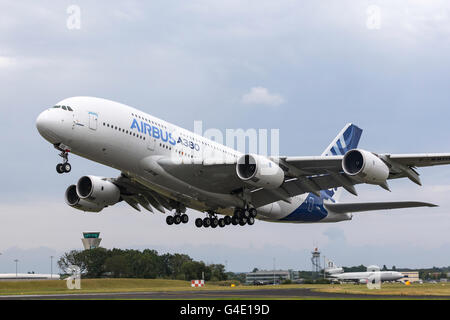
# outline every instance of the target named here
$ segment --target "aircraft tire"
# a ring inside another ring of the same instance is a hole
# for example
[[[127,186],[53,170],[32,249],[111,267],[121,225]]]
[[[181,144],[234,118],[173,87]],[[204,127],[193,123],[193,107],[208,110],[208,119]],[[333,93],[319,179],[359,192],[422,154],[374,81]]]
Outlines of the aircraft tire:
[[[230,225],[232,222],[232,218],[230,216],[226,216],[222,219],[224,219],[225,225]]]
[[[182,214],[181,217],[181,222],[185,224],[188,223],[189,219],[188,215],[184,214]]]
[[[218,223],[219,227],[220,227],[222,228],[226,226],[225,220],[222,218],[221,217],[218,221]]]
[[[251,217],[255,218],[257,215],[257,210],[255,208],[251,208],[248,210],[250,214],[250,218]]]
[[[173,219],[175,224],[177,225],[181,223],[182,220],[181,219],[180,215],[175,215]]]
[[[231,221],[232,225],[237,225],[239,223],[239,219],[235,216],[233,216]]]
[[[173,216],[167,216],[166,218],[166,222],[168,225],[172,225],[174,223],[174,219]]]
[[[62,168],[63,172],[68,173],[71,171],[71,167],[70,163],[66,162],[68,163],[62,164]]]
[[[203,220],[201,218],[197,218],[195,221],[195,223],[196,227],[201,228],[203,225]]]
[[[59,163],[61,164],[57,164],[56,169],[56,171],[60,174],[64,173],[63,166],[63,164]]]
[[[252,225],[256,222],[255,221],[254,217],[250,217],[247,222],[248,225]]]
[[[208,227],[211,226],[211,219],[207,217],[203,219],[203,225],[204,227]]]

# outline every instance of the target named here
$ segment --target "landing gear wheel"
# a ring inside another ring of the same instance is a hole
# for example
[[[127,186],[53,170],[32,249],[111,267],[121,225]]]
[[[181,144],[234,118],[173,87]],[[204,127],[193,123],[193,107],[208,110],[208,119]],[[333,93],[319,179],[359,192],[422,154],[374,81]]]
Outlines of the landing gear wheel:
[[[67,163],[62,164],[62,168],[65,173],[69,173],[71,171],[71,167],[70,163],[67,162]]]
[[[251,217],[255,218],[257,215],[257,210],[255,208],[251,208],[248,210],[250,214],[250,218]]]
[[[181,223],[181,219],[180,215],[175,215],[173,218],[174,223],[177,225]]]
[[[222,228],[225,227],[226,225],[224,218],[220,218],[218,221],[219,228],[220,227]]]
[[[232,225],[237,225],[239,223],[239,219],[235,216],[233,216],[231,221]]]
[[[246,218],[243,218],[239,219],[239,224],[240,226],[244,226],[247,222],[247,219]]]
[[[224,219],[225,225],[230,225],[232,222],[232,218],[230,216],[226,216],[222,219]]]
[[[61,144],[54,144],[54,147],[61,152],[59,155],[63,160],[62,163],[58,164],[56,168],[57,172],[60,173],[67,173],[71,171],[71,166],[68,161],[68,158],[70,150],[68,149],[63,149],[61,146]]]
[[[219,224],[219,220],[217,218],[213,218],[211,221],[211,226],[212,228],[216,228]]]
[[[197,227],[199,228],[203,226],[203,220],[201,218],[197,218],[195,221],[196,228]]]
[[[174,219],[173,216],[167,216],[166,218],[166,222],[168,225],[172,225],[174,223]]]
[[[56,169],[56,171],[60,174],[64,173],[63,164],[59,163],[61,164],[57,164]]]
[[[209,227],[211,224],[211,219],[207,217],[208,218],[204,218],[203,221],[203,226],[205,227]]]
[[[185,224],[188,223],[189,219],[188,215],[184,214],[182,214],[181,217],[181,222]]]
[[[255,221],[254,217],[250,217],[247,222],[248,225],[252,225],[256,222]]]
[[[250,217],[250,213],[249,210],[246,209],[242,211],[242,218],[248,219]]]

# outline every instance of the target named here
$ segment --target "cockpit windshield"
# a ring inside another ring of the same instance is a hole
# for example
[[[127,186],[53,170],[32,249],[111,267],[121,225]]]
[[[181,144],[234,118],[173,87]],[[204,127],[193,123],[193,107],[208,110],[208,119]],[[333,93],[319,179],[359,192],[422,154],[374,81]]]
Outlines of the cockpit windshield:
[[[73,111],[73,110],[70,106],[66,106],[62,105],[64,106],[59,105],[56,105],[52,107],[56,109],[60,108],[66,111],[74,112]]]

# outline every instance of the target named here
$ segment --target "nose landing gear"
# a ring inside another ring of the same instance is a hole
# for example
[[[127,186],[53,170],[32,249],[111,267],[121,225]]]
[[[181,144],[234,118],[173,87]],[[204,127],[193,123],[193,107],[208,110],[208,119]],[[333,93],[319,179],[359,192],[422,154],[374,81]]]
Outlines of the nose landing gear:
[[[60,146],[56,145],[55,144],[55,148],[62,152],[58,155],[63,158],[63,162],[56,165],[56,171],[60,174],[65,173],[69,173],[71,170],[71,166],[69,162],[68,161],[68,157],[70,150],[61,148]]]

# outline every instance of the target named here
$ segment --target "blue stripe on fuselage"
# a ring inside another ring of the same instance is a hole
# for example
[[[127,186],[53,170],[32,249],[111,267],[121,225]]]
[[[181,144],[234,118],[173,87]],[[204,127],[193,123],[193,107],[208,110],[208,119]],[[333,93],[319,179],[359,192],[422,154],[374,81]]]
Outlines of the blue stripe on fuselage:
[[[331,200],[332,202],[336,202],[333,198],[335,191],[333,190],[322,190],[319,197],[311,193],[308,194],[304,202],[295,210],[290,214],[280,221],[288,221],[311,222],[316,222],[321,220],[325,218],[328,214],[328,213],[324,206],[324,200]]]

